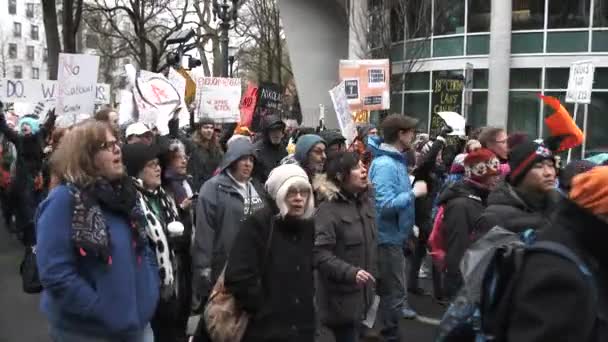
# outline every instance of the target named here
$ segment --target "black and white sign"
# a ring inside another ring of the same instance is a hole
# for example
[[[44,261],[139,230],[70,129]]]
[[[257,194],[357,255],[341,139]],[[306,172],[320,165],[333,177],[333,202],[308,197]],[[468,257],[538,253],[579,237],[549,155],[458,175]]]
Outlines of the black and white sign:
[[[594,65],[592,61],[580,61],[571,64],[567,93],[566,96],[566,102],[569,103],[590,104],[593,84],[594,72]]]

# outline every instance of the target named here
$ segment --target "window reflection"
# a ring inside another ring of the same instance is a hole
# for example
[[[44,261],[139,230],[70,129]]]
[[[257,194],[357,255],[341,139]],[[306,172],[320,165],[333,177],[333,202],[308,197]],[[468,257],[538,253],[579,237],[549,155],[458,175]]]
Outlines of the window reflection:
[[[468,0],[468,32],[489,32],[490,28],[491,6],[491,1],[485,0]]]
[[[608,26],[608,0],[594,0],[594,27],[604,27]]]
[[[434,35],[442,35],[464,33],[464,15],[465,11],[464,0],[435,0],[435,6],[434,8],[435,13]]]
[[[590,9],[590,0],[549,0],[548,28],[567,28],[588,27],[589,25]]]
[[[431,1],[425,0],[409,0],[406,7],[407,25],[407,34],[408,38],[421,38],[430,36],[431,30]],[[396,1],[399,3],[403,3],[405,1]]]
[[[512,0],[513,9],[512,18],[512,30],[519,30],[542,29],[544,28],[544,14],[545,0]]]

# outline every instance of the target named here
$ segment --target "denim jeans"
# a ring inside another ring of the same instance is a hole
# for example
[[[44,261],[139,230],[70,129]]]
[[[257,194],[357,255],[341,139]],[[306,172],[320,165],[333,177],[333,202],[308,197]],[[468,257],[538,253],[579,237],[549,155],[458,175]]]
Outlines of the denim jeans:
[[[124,338],[119,340],[112,338],[95,337],[87,336],[87,334],[65,330],[57,327],[51,327],[50,332],[51,338],[53,342],[155,342],[153,332],[151,326],[148,324],[143,330],[129,338]]]
[[[380,245],[378,249],[379,273],[378,294],[381,299],[379,308],[383,323],[382,335],[387,342],[399,341],[399,322],[401,318],[401,310],[407,302],[406,282],[405,263],[405,257],[401,246],[395,245]]]

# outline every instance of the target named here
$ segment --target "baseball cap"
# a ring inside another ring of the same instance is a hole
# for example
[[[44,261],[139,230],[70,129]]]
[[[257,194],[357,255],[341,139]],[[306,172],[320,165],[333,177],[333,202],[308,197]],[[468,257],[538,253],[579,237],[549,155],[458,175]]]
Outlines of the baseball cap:
[[[128,126],[125,133],[126,137],[129,137],[133,135],[142,135],[146,133],[151,132],[149,128],[143,123],[139,122],[137,122]]]

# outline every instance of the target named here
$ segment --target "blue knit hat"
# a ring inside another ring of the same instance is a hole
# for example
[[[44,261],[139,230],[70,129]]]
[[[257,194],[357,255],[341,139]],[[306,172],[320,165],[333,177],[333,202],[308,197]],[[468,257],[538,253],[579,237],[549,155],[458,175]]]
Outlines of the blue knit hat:
[[[31,127],[32,134],[37,134],[40,128],[40,125],[37,119],[30,117],[23,117],[19,120],[18,124],[18,128],[19,134],[23,134],[22,131],[22,127],[25,123]]]
[[[296,160],[300,163],[304,162],[307,158],[308,154],[313,147],[318,143],[322,143],[326,145],[326,143],[319,135],[313,134],[307,134],[298,138],[297,142],[294,156]]]

